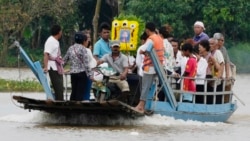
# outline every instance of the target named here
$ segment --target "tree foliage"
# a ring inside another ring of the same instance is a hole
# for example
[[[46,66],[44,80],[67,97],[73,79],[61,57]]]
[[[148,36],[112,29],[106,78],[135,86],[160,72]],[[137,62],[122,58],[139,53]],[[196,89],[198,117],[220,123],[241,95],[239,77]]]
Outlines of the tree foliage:
[[[16,40],[20,40],[23,36],[23,32],[24,34],[25,32],[24,37],[26,37],[27,38],[32,31],[26,28],[30,26],[31,22],[35,21],[44,16],[52,17],[57,21],[61,22],[60,21],[62,18],[70,13],[73,13],[73,4],[74,0],[39,0],[1,0],[0,3],[0,37],[1,41],[0,48],[1,46],[0,54],[0,58],[1,64],[5,64],[7,59],[3,59],[7,57],[7,48],[9,44],[10,46],[10,41]]]
[[[250,32],[249,18],[247,17],[250,13],[249,12],[250,4],[248,0],[237,0],[231,1],[223,0],[219,1],[213,0],[163,0],[159,1],[151,0],[128,0],[125,7],[126,8],[125,13],[134,14],[140,17],[146,21],[153,21],[159,26],[163,25],[167,23],[171,25],[174,29],[174,35],[177,37],[193,37],[193,29],[192,27],[195,21],[200,20],[204,22],[207,30],[205,31],[211,36],[215,32],[221,32],[225,34],[227,38],[238,40],[246,40],[250,37],[249,30]]]

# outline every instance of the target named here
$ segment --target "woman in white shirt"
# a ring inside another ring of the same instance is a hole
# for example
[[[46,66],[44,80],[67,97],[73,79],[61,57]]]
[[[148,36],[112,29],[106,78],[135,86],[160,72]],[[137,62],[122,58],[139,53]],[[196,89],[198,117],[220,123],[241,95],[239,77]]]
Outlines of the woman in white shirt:
[[[199,54],[199,47],[197,44],[194,48],[194,55],[196,56],[197,60],[197,70],[195,84],[196,82],[196,91],[199,92],[204,92],[204,83],[205,83],[204,79],[206,78],[206,72],[208,65],[207,60],[201,56]],[[203,103],[204,98],[203,95],[197,95],[196,98],[196,103]]]
[[[92,69],[96,67],[97,66],[97,62],[92,53],[91,48],[91,40],[90,33],[86,32],[85,33],[83,32],[87,37],[88,45],[86,45],[84,46],[87,51],[88,56],[89,64],[90,69]],[[89,77],[87,80],[87,83],[83,85],[85,86],[83,87],[87,87],[86,88],[84,92],[83,99],[86,101],[88,101],[90,97],[90,94],[92,86],[92,81]]]

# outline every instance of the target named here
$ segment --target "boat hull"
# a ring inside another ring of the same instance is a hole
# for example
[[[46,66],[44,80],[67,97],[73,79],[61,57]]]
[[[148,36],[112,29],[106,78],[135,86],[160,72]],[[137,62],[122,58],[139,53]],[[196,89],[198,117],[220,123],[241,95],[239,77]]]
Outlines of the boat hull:
[[[153,102],[151,106],[150,111],[154,111],[154,114],[159,114],[164,116],[168,116],[172,117],[176,119],[181,119],[187,121],[187,120],[191,120],[205,122],[226,122],[229,118],[234,112],[237,108],[237,107],[236,103],[216,104],[210,104],[212,105],[204,104],[182,103],[178,103],[177,109],[173,110],[168,102]]]

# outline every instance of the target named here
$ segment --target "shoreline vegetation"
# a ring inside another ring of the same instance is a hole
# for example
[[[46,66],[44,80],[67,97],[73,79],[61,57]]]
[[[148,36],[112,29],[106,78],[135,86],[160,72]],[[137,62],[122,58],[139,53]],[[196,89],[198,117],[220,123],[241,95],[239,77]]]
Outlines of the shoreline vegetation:
[[[43,90],[43,89],[39,82],[34,80],[11,80],[1,79],[0,77],[0,92],[42,92]]]

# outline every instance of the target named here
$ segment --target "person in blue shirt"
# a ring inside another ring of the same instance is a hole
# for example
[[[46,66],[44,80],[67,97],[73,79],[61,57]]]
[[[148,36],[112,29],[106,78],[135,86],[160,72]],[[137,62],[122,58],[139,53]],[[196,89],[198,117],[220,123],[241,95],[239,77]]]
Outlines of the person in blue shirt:
[[[110,29],[111,29],[109,24],[105,23],[102,23],[99,28],[100,38],[94,45],[94,49],[93,52],[94,58],[98,61],[101,57],[102,59],[103,55],[111,53],[111,49],[109,43],[110,33]]]
[[[204,22],[198,21],[196,21],[194,25],[194,29],[195,37],[194,35],[193,39],[195,43],[196,44],[197,44],[202,40],[209,40],[209,36],[205,33],[204,34],[205,27],[203,23]]]

